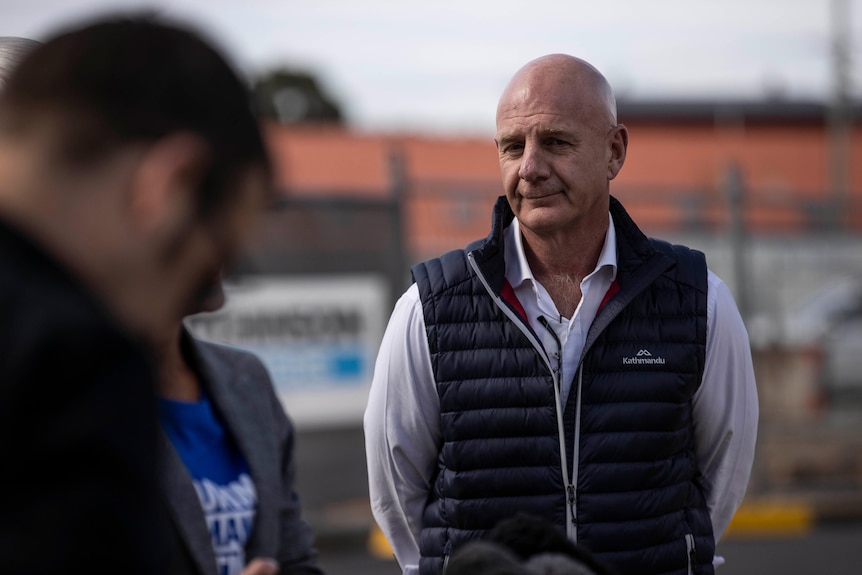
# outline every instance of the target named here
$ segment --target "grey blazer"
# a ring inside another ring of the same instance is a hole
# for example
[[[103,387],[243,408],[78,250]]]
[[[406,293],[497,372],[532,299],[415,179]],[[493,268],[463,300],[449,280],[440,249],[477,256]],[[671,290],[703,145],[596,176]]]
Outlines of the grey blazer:
[[[246,546],[246,561],[259,557],[275,558],[281,565],[280,575],[323,575],[317,565],[311,529],[302,519],[299,499],[294,487],[295,468],[293,458],[294,430],[275,393],[267,370],[255,355],[234,348],[197,340],[184,331],[182,341],[184,352],[198,375],[214,407],[231,433],[248,464],[257,492],[258,502],[254,525]],[[160,478],[169,516],[175,528],[175,555],[171,575],[216,575],[217,569],[212,541],[199,500],[187,470],[166,434],[162,433],[162,458]]]

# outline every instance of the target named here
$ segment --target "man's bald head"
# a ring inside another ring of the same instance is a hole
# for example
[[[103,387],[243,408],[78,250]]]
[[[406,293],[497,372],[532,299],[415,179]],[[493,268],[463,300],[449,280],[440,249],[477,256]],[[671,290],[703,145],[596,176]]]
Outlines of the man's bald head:
[[[617,113],[615,97],[612,88],[604,76],[593,66],[584,60],[565,54],[552,54],[543,56],[529,62],[517,71],[504,90],[499,102],[497,112],[498,117],[526,99],[534,98],[536,94],[557,94],[581,105],[595,107],[594,112],[607,120],[608,126],[614,126],[617,122]]]
[[[7,78],[18,64],[29,52],[40,44],[33,40],[17,37],[0,37],[0,88],[1,90]]]
[[[528,244],[571,242],[573,246],[587,240],[594,247],[596,259],[608,226],[609,184],[623,167],[628,140],[627,128],[617,122],[613,92],[603,75],[587,62],[567,55],[553,54],[529,62],[516,73],[502,94],[497,108],[495,137],[504,189],[511,208],[520,223]],[[576,270],[585,276],[592,267]]]

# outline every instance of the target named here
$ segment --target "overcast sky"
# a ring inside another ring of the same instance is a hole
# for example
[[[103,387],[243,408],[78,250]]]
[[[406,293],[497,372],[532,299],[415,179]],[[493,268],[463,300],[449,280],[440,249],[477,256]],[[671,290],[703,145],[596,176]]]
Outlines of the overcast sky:
[[[40,39],[58,26],[107,8],[112,10],[154,6],[167,15],[192,21],[214,38],[249,76],[282,64],[312,70],[343,108],[350,122],[362,129],[493,133],[494,109],[500,92],[513,72],[529,59],[551,52],[564,52],[584,57],[605,73],[620,98],[705,98],[728,97],[760,98],[777,93],[791,99],[828,99],[833,87],[830,45],[831,24],[829,11],[831,0],[422,0],[184,0],[141,2],[134,0],[0,0],[0,35],[22,35]],[[862,99],[862,0],[847,0],[852,43],[852,95]]]

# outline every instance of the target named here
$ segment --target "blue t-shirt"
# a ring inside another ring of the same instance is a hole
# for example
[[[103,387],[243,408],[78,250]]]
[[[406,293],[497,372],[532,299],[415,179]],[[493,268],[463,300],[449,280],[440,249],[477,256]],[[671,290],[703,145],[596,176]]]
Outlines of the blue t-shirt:
[[[202,389],[200,401],[186,402],[160,398],[159,405],[161,424],[191,476],[202,507],[213,542],[219,575],[239,575],[246,563],[244,547],[252,528],[256,507],[256,494],[247,463],[235,444],[227,428],[218,418]]]

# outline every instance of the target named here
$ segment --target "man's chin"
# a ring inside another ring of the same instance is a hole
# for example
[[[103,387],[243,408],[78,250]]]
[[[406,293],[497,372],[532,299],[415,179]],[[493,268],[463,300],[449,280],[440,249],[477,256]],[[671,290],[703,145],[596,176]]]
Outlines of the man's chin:
[[[535,207],[528,210],[522,210],[518,219],[521,227],[525,228],[540,236],[554,233],[558,230],[564,227],[564,220],[560,215],[559,210],[553,209],[546,207]]]
[[[209,281],[196,292],[192,299],[189,306],[188,315],[207,312],[212,312],[221,308],[225,303],[225,296],[220,274],[216,280]]]

